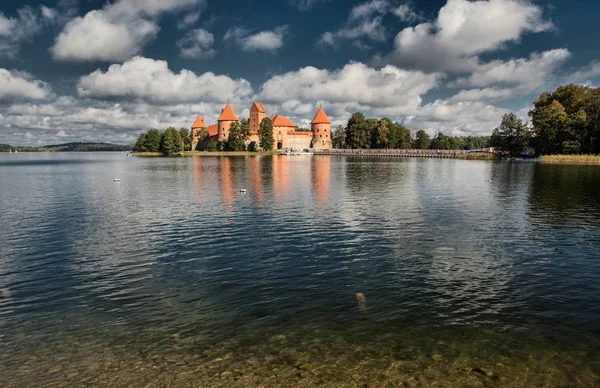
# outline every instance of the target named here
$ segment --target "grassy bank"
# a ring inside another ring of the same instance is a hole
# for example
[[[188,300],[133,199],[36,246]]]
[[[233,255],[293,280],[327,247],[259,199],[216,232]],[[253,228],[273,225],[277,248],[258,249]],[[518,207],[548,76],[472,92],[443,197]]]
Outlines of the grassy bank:
[[[544,163],[561,164],[579,164],[596,165],[600,165],[600,155],[546,155],[539,157],[538,161]]]
[[[467,154],[463,154],[459,155],[459,159],[470,160],[494,160],[499,159],[501,158],[497,155],[492,153],[471,153]]]

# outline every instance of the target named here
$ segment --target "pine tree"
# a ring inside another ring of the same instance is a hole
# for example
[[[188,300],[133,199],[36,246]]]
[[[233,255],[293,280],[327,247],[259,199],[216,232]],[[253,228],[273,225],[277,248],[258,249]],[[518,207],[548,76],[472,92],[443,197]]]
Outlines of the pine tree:
[[[258,133],[259,139],[259,143],[260,147],[264,150],[272,150],[274,147],[273,126],[272,122],[270,118],[266,117],[261,121]]]
[[[148,152],[147,145],[146,146],[147,138],[146,140],[147,134],[145,133],[141,133],[138,138],[133,148],[133,152]]]
[[[170,156],[176,154],[181,151],[182,147],[182,140],[180,134],[176,129],[171,127],[166,130],[163,135],[161,139],[160,146],[160,151],[166,156]]]
[[[147,152],[160,152],[161,136],[162,136],[160,131],[156,129],[153,129],[149,130],[146,136],[146,144]]]
[[[182,149],[183,151],[187,151],[191,150],[191,146],[192,140],[191,141],[190,131],[186,128],[181,128],[179,132],[182,142]]]

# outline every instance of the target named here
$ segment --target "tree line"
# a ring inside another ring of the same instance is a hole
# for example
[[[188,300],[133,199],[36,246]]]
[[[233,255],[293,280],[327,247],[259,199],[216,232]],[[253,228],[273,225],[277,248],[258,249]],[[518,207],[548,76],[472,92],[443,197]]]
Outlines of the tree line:
[[[145,133],[140,134],[133,148],[133,152],[160,152],[167,156],[173,155],[183,151],[187,151],[191,150],[191,131],[185,128],[181,128],[178,132],[176,128],[171,127],[162,132],[156,129],[152,129]]]
[[[132,145],[123,145],[106,143],[84,142],[72,142],[68,143],[54,145],[36,146],[13,146],[6,144],[0,144],[0,152],[9,152],[12,150],[16,150],[19,152],[84,152],[129,151],[132,149]]]
[[[569,84],[560,86],[553,92],[543,92],[533,103],[533,109],[528,112],[531,122],[526,122],[519,118],[513,113],[504,115],[500,126],[494,130],[491,141],[493,145],[498,146],[515,157],[523,153],[524,148],[529,147],[535,151],[536,155],[561,154],[600,154],[600,88],[595,88],[582,85]]]
[[[447,150],[470,149],[480,149],[489,146],[490,138],[486,136],[471,136],[461,137],[449,136],[439,132],[432,138],[423,130],[417,131],[413,139],[411,135],[411,130],[398,123],[386,118],[379,119],[375,118],[366,118],[362,113],[358,112],[352,115],[348,121],[346,127],[340,125],[332,133],[333,148],[372,149],[434,149]]]

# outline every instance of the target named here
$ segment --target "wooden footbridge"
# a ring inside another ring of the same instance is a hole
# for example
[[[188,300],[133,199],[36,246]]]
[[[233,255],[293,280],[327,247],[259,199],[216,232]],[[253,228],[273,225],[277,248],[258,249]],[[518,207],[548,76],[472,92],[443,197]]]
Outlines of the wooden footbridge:
[[[424,149],[330,149],[326,150],[313,150],[314,155],[336,155],[345,156],[368,157],[374,156],[397,157],[432,158],[445,158],[450,159],[457,158],[473,151],[459,150],[446,150]]]

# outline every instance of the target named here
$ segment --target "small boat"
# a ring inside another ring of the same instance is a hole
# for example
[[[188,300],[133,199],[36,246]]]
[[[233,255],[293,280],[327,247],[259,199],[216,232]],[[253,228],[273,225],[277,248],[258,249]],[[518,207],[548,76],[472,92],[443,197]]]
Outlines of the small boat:
[[[119,182],[122,181],[118,178],[115,178],[114,177],[113,182]]]
[[[248,191],[245,189],[240,189],[240,191],[239,189],[240,193],[245,193]]]
[[[9,153],[12,154],[13,153],[12,149],[9,149]]]

